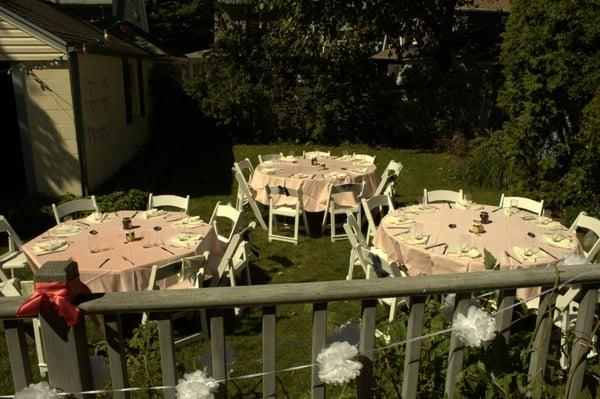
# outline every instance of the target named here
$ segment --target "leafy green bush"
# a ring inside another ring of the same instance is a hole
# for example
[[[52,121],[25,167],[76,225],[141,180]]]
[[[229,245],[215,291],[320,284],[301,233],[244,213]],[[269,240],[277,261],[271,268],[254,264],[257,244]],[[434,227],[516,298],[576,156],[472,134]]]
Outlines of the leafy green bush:
[[[113,212],[121,210],[144,210],[147,206],[149,193],[138,189],[131,189],[127,191],[116,191],[109,194],[96,196],[97,202],[100,209],[104,212]]]

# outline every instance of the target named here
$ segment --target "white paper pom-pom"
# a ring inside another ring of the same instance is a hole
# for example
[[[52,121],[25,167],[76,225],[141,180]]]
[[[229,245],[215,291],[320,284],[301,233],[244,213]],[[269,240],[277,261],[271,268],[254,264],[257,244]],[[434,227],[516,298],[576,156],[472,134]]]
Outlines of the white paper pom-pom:
[[[213,394],[218,388],[219,383],[214,380],[213,378],[207,377],[203,371],[198,370],[194,372],[185,374],[182,379],[179,379],[176,389],[176,394],[178,399],[210,399],[215,398]]]
[[[319,366],[319,377],[325,384],[344,384],[356,378],[360,373],[362,365],[359,361],[352,360],[358,353],[357,347],[346,342],[334,342],[329,347],[322,350],[318,355],[316,360]]]
[[[460,313],[455,315],[452,327],[455,332],[462,341],[467,345],[473,347],[477,347],[481,346],[482,342],[492,340],[496,334],[495,327],[495,321],[488,313],[477,307],[471,306],[468,310],[466,317]]]
[[[563,260],[561,261],[562,265],[582,265],[590,263],[585,257],[572,253],[566,253]]]
[[[45,380],[36,384],[31,384],[27,387],[16,393],[14,397],[16,399],[44,399],[57,398],[58,391],[54,388],[50,388],[49,384]]]

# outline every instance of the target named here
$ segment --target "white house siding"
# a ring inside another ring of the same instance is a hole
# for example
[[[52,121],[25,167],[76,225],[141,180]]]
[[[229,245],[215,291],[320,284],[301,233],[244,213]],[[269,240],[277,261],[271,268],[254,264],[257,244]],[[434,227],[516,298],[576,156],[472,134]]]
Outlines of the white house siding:
[[[36,61],[53,60],[58,58],[62,55],[61,52],[38,39],[30,34],[23,31],[12,24],[0,18],[0,61]]]
[[[145,116],[141,115],[139,95],[137,59],[132,57],[127,58],[132,70],[132,122],[127,124],[126,107],[124,89],[123,62],[121,57],[92,54],[78,56],[79,66],[83,126],[89,189],[93,190],[109,178],[137,154],[140,147],[149,137],[150,92],[148,84],[153,62],[148,60],[142,60],[144,88]]]

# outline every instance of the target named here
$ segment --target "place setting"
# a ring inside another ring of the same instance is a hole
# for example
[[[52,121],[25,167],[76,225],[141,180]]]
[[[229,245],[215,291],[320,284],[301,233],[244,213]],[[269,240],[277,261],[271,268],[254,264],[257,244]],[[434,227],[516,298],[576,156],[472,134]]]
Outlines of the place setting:
[[[65,251],[69,246],[69,241],[63,239],[57,238],[51,238],[40,241],[36,243],[31,247],[34,254],[38,256],[43,255],[55,253]]]
[[[87,223],[91,223],[94,224],[99,223],[103,223],[113,219],[116,216],[109,214],[111,213],[99,212],[93,212],[84,219]]]
[[[48,230],[48,235],[55,237],[70,237],[78,234],[83,231],[87,230],[87,226],[73,221],[68,221],[55,226]]]
[[[462,258],[476,259],[482,256],[480,251],[475,244],[475,240],[473,240],[470,234],[467,233],[463,234],[459,234],[458,239],[458,243],[452,246],[448,246],[444,254],[451,256]]]
[[[411,227],[403,230],[399,232],[394,232],[393,236],[398,238],[401,241],[407,244],[412,245],[426,245],[430,239],[430,235],[424,234],[423,229],[423,223],[415,222]]]

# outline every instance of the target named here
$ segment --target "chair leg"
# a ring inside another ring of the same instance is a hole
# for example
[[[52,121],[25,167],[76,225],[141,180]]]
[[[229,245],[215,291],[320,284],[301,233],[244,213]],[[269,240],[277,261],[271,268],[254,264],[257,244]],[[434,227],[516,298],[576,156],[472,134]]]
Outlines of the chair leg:
[[[390,308],[389,318],[389,322],[393,322],[395,320],[397,307],[397,298],[394,298],[391,303]]]
[[[273,227],[273,216],[271,210],[269,211],[269,215],[268,234],[268,241],[270,242],[272,241]]]
[[[38,318],[34,318],[32,321],[34,335],[36,348],[36,352],[38,360],[38,365],[40,372],[40,376],[46,376],[47,372],[47,366],[43,346],[41,332],[41,327],[40,322]]]
[[[334,242],[335,240],[336,227],[335,220],[335,213],[332,208],[332,212],[330,212],[331,217],[330,215],[331,226],[330,230],[331,242]]]
[[[297,212],[295,216],[294,229],[294,244],[298,245],[297,244],[298,242],[299,230],[299,215]]]
[[[353,271],[354,267],[355,257],[354,249],[352,249],[350,253],[348,273],[346,277],[346,280],[352,280],[353,278]]]
[[[302,215],[304,223],[307,236],[310,236],[310,231],[308,222],[306,214],[303,210],[302,213]]]

